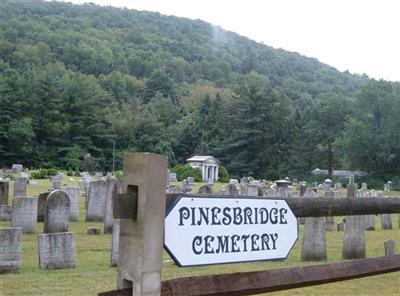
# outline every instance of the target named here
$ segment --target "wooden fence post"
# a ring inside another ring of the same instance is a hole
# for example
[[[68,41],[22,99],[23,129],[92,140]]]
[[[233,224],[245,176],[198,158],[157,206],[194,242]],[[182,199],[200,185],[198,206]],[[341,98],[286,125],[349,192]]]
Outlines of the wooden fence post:
[[[161,289],[161,273],[163,242],[165,211],[165,198],[167,163],[167,158],[163,156],[149,153],[136,153],[124,155],[123,171],[124,175],[122,191],[128,193],[130,199],[137,199],[137,213],[131,218],[121,218],[117,285],[119,289],[128,288],[132,287],[132,295],[139,296],[151,296],[160,295]]]

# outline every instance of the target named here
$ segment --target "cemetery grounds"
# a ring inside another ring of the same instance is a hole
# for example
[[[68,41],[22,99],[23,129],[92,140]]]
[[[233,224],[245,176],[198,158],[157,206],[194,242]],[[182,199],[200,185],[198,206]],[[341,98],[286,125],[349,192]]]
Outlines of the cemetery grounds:
[[[0,296],[23,295],[97,295],[97,293],[115,289],[116,283],[117,267],[110,267],[111,247],[111,234],[91,235],[86,234],[87,227],[98,226],[103,233],[103,222],[85,222],[85,199],[81,196],[80,207],[80,222],[70,222],[70,231],[76,234],[76,268],[59,270],[40,270],[38,263],[38,249],[37,234],[43,232],[43,222],[38,222],[36,234],[23,234],[21,266],[20,274],[10,274],[0,275]],[[400,295],[400,271],[383,275],[369,277],[335,283],[271,293],[267,295],[375,295]],[[327,262],[300,262],[300,256],[302,236],[304,226],[300,224],[300,232],[299,239],[287,260],[207,266],[184,268],[178,268],[164,251],[163,259],[162,280],[180,277],[220,273],[228,273],[283,268],[325,263]],[[367,258],[384,256],[384,240],[388,238],[395,240],[398,254],[400,245],[399,215],[393,214],[393,230],[381,230],[379,216],[376,221],[376,231],[366,231],[366,240]],[[327,231],[328,262],[336,262],[341,260],[341,252],[344,232],[332,231]],[[36,196],[52,187],[50,180],[37,180],[38,184],[34,186],[28,184],[28,196]],[[62,184],[79,187],[79,177],[71,181]],[[0,227],[10,227],[10,221],[0,222]],[[214,191],[218,192],[224,184],[214,184]],[[10,206],[13,194],[13,183],[10,183]],[[195,184],[194,193],[203,184],[199,183]],[[342,217],[336,217],[337,223]],[[398,191],[393,195],[400,195]]]

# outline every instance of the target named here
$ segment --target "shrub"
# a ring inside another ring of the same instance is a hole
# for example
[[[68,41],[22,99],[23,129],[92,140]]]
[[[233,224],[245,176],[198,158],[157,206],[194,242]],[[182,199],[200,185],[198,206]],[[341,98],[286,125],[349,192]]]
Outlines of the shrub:
[[[49,170],[48,168],[48,176],[56,176],[58,174],[58,170],[54,168],[50,168]]]
[[[219,181],[223,183],[228,183],[230,179],[229,173],[228,172],[224,166],[220,165],[219,167],[218,174]]]
[[[171,172],[176,173],[178,181],[182,181],[188,177],[190,176],[194,177],[196,182],[201,182],[202,180],[202,173],[200,169],[198,168],[194,168],[189,165],[186,165],[180,164],[171,169]]]
[[[123,175],[122,171],[117,171],[115,172],[115,176],[118,180],[122,180],[123,179]]]
[[[74,172],[71,170],[73,169],[69,169],[67,172],[67,176],[71,176],[69,177],[74,176]]]
[[[31,172],[30,173],[30,177],[33,179],[43,179],[42,175],[40,171],[33,171]]]

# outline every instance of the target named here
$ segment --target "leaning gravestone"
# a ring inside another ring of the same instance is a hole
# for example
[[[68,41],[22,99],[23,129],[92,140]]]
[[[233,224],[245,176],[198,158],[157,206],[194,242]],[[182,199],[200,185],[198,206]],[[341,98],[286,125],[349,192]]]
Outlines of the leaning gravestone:
[[[227,194],[230,195],[239,195],[239,190],[238,190],[236,185],[232,183],[229,183],[227,187]]]
[[[47,198],[45,206],[44,231],[44,233],[51,233],[68,232],[69,224],[69,217],[70,201],[68,195],[64,192],[60,190],[56,190],[51,192]]]
[[[201,194],[209,194],[213,193],[213,189],[212,188],[209,184],[204,184],[206,185],[203,185],[199,188],[198,193]]]
[[[119,245],[120,225],[120,219],[114,219],[113,223],[112,236],[112,243],[111,262],[111,266],[117,266],[118,264],[119,249]]]
[[[12,207],[12,227],[21,227],[24,233],[32,233],[36,232],[37,218],[37,198],[19,197],[13,198]]]
[[[22,228],[0,228],[0,274],[7,273],[18,273],[20,269],[21,261],[21,252],[22,232]]]
[[[45,210],[46,201],[48,196],[51,192],[49,191],[47,192],[45,192],[39,193],[38,198],[38,204],[37,217],[37,221],[40,222],[44,222]]]
[[[28,179],[24,177],[18,177],[15,179],[14,188],[14,197],[26,197],[27,193],[27,185]]]
[[[344,236],[342,254],[342,259],[358,259],[365,258],[366,254],[365,231],[365,215],[360,215],[356,216],[346,216],[346,224],[344,232]],[[347,194],[348,198],[356,198],[357,190],[357,184],[348,184],[348,192]]]
[[[38,235],[39,253],[39,265],[41,269],[50,269],[75,268],[75,238],[74,233],[68,232],[62,233],[52,233],[42,234]]]
[[[112,233],[113,225],[113,208],[112,204],[113,196],[118,193],[120,192],[120,182],[115,178],[108,178],[106,182],[107,182],[107,191],[105,207],[104,219],[104,232],[105,234],[110,233]]]
[[[72,221],[77,221],[79,220],[80,208],[80,189],[77,187],[62,187],[61,190],[67,194],[70,200],[69,220]]]
[[[301,258],[302,261],[319,261],[327,259],[326,236],[325,231],[325,217],[307,217],[305,223],[304,232],[302,245]],[[311,189],[306,189],[305,197],[311,198],[315,198],[316,196],[315,192]]]
[[[0,221],[11,221],[12,209],[12,207],[10,206],[4,205],[0,205]]]
[[[333,216],[327,216],[329,217],[325,217],[325,229],[328,231],[335,231],[336,229],[336,224],[335,217]],[[334,192],[330,187],[329,189],[325,191],[325,197],[329,198],[333,198],[334,196]]]
[[[103,221],[104,217],[106,201],[107,191],[107,184],[105,180],[97,180],[90,182],[89,188],[87,196],[86,207],[86,221]]]
[[[9,182],[7,181],[0,181],[0,205],[8,205],[9,187]]]

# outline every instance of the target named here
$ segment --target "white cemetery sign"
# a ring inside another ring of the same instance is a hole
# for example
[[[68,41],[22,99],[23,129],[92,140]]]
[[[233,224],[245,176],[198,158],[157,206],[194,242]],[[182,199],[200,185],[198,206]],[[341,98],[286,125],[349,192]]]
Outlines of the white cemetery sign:
[[[179,266],[187,266],[267,260],[286,258],[298,239],[298,227],[297,220],[285,200],[247,198],[195,197],[182,196],[172,205],[165,218],[165,249]]]

